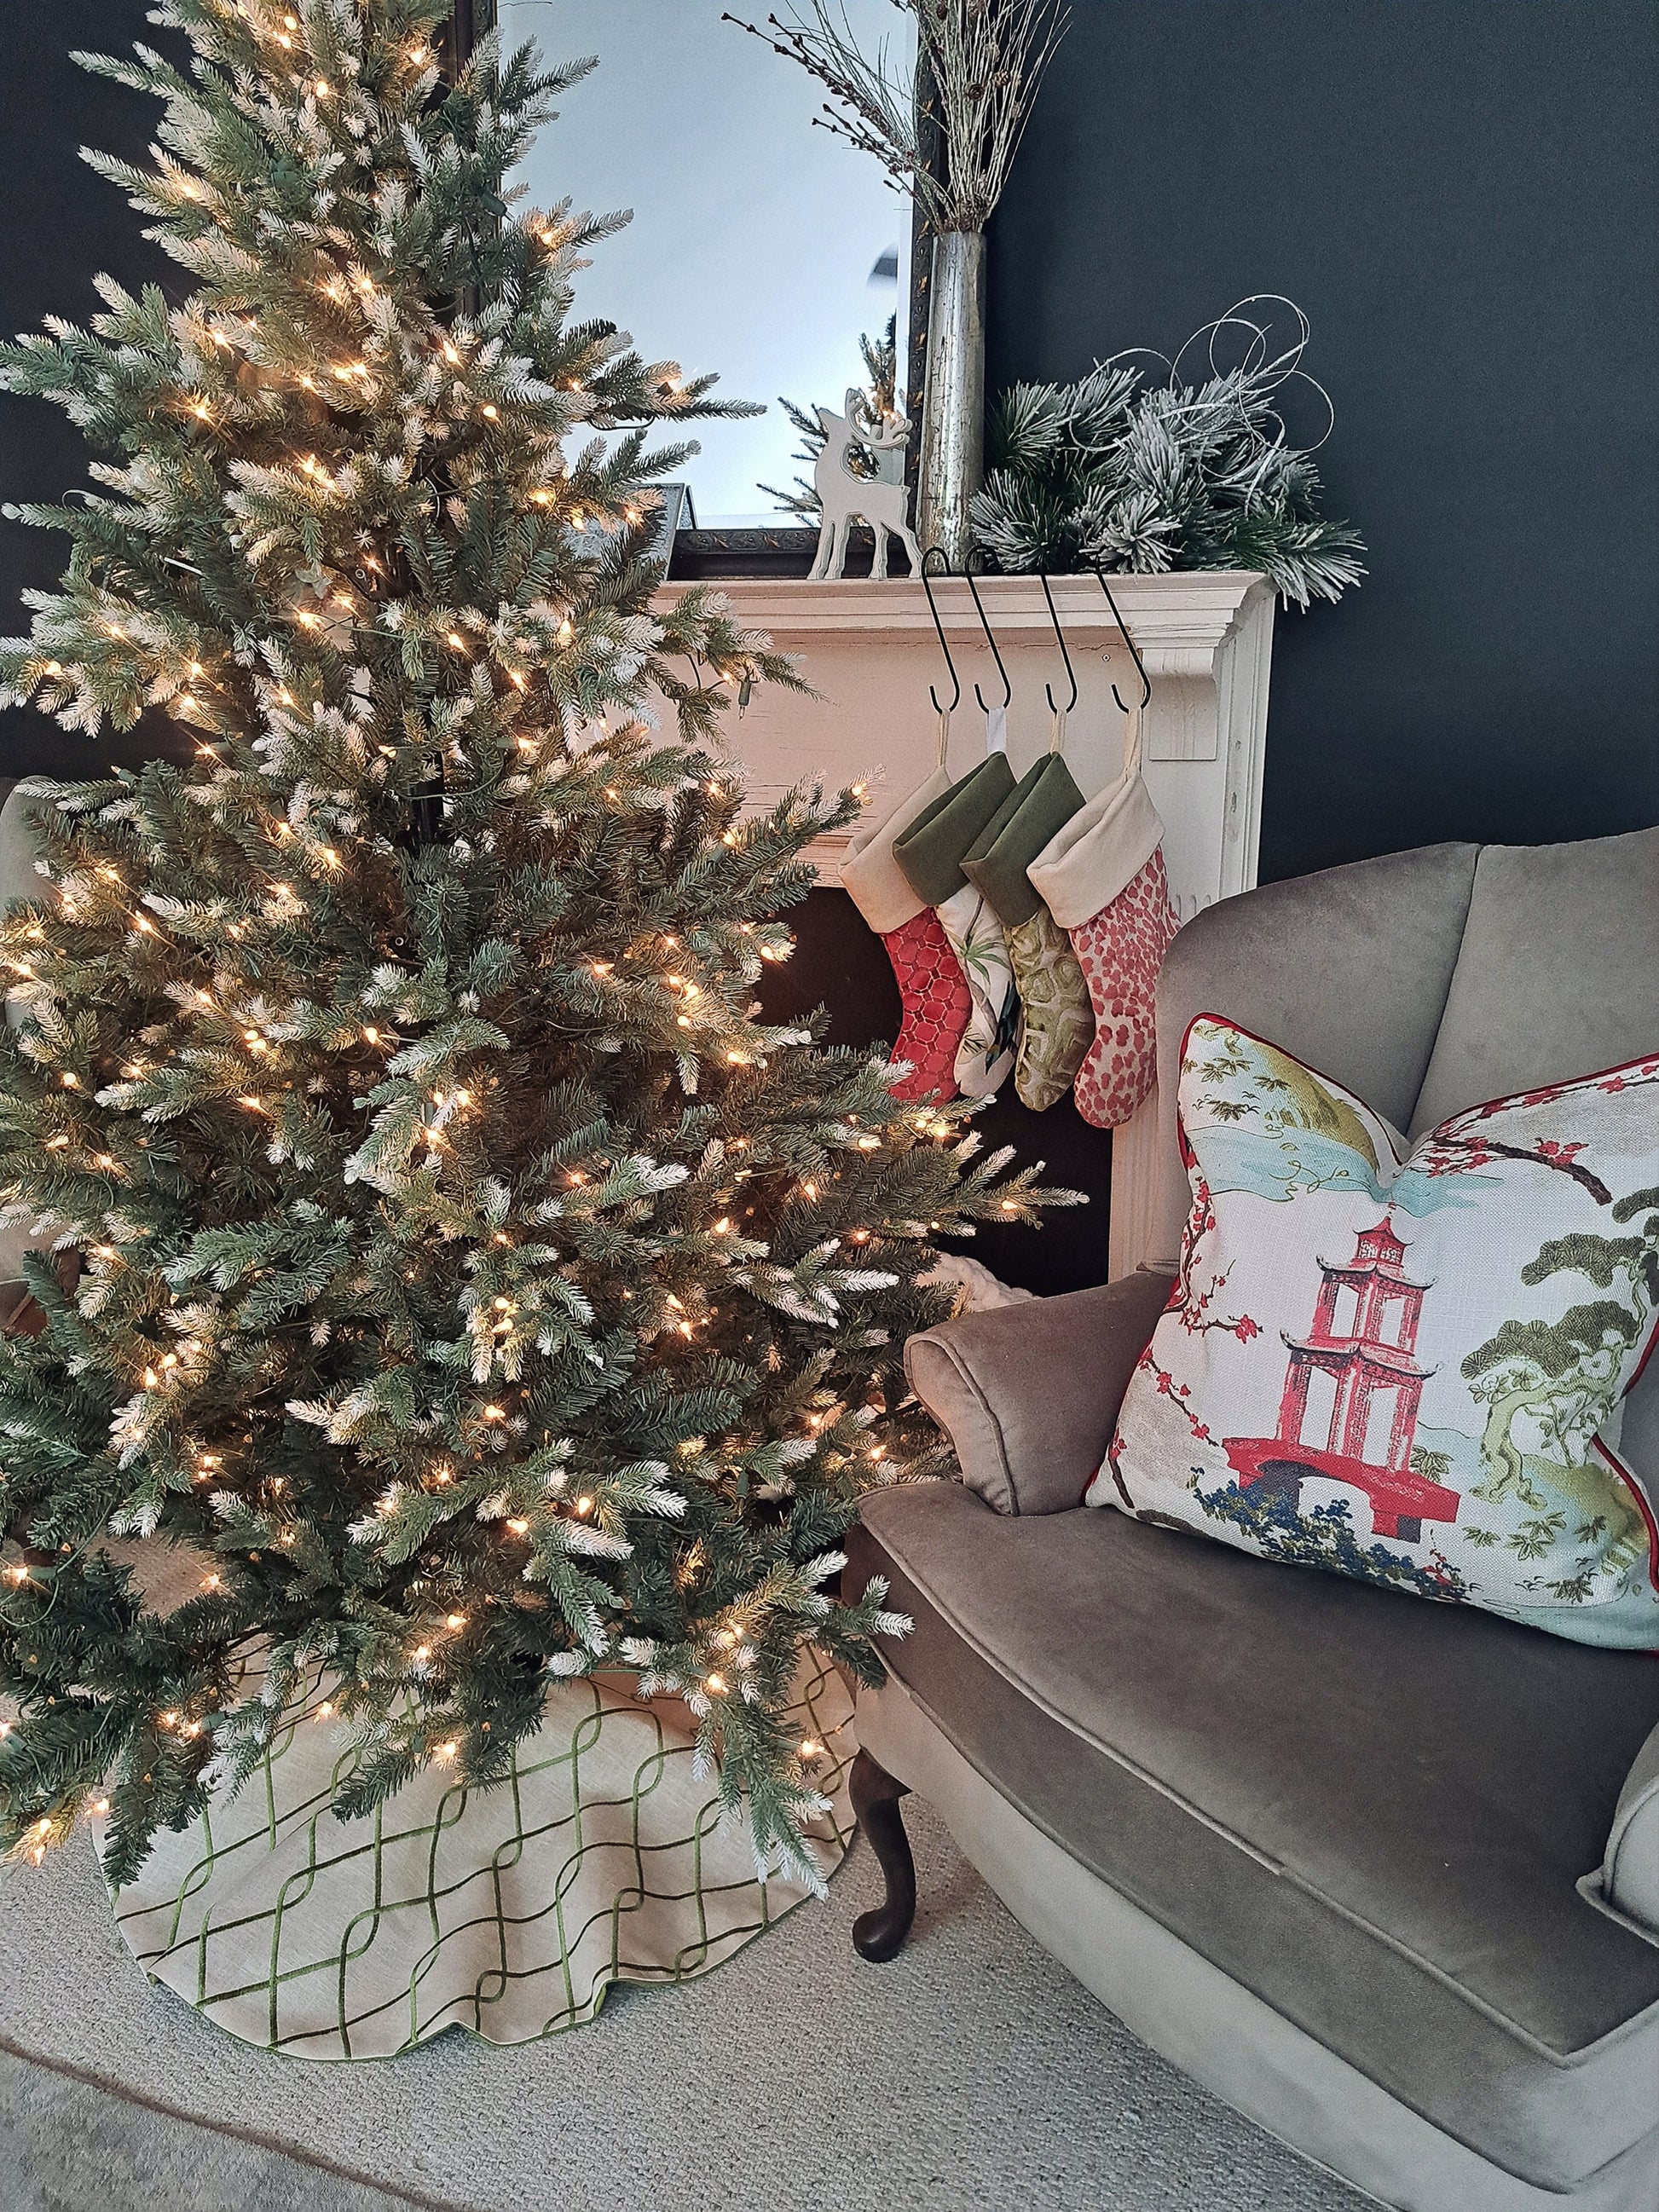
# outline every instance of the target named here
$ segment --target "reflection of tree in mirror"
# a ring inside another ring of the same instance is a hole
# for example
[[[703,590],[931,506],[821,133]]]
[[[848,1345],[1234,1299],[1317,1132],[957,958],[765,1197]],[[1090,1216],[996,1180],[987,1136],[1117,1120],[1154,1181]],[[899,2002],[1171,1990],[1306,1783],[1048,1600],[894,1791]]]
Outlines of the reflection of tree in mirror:
[[[868,382],[863,394],[866,416],[881,426],[897,422],[896,316],[890,316],[879,339],[863,333],[859,343]],[[826,434],[815,410],[780,396],[779,404],[803,442],[791,458],[813,469],[826,443]],[[789,491],[763,483],[757,486],[785,510],[803,516],[817,517],[822,508],[819,495],[811,479],[797,476]],[[862,479],[875,479],[881,473],[878,456],[867,447],[855,444],[848,453],[846,465],[849,473]]]

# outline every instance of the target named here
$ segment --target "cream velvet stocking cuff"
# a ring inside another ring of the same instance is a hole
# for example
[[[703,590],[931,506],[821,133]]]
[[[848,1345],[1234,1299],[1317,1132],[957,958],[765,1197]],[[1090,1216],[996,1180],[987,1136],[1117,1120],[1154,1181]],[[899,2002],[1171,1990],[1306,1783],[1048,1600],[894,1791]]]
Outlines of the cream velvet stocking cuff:
[[[878,820],[855,830],[839,870],[840,882],[872,930],[884,936],[921,912],[926,903],[914,889],[893,854],[894,842],[951,789],[951,778],[942,766]]]

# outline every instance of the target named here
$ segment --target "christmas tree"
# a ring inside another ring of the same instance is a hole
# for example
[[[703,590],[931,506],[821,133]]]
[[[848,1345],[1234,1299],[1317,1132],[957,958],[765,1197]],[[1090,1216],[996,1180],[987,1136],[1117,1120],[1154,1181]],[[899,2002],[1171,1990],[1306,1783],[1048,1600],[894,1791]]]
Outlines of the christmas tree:
[[[792,946],[780,915],[811,881],[799,853],[859,804],[804,789],[757,818],[710,738],[739,689],[791,673],[703,592],[653,608],[653,484],[690,449],[645,450],[649,425],[719,410],[707,387],[571,311],[583,251],[620,220],[523,210],[507,173],[576,70],[482,48],[450,83],[436,67],[447,0],[167,0],[153,19],[188,39],[190,75],[149,52],[88,64],[165,103],[152,171],[100,160],[196,283],[182,307],[100,283],[106,313],[3,350],[3,384],[63,404],[101,454],[90,495],[21,518],[69,534],[69,573],[0,657],[4,693],[93,733],[156,708],[194,734],[192,760],[88,783],[31,782],[43,883],[0,924],[16,1026],[0,1034],[0,1200],[56,1250],[30,1263],[40,1331],[0,1346],[0,1690],[16,1715],[0,1746],[4,1841],[38,1855],[88,1809],[107,1810],[111,1877],[257,1765],[282,1710],[318,1693],[356,1747],[335,1809],[361,1813],[432,1761],[480,1784],[503,1775],[558,1678],[604,1668],[684,1695],[763,1865],[803,1865],[814,1752],[786,1726],[789,1686],[808,1638],[869,1678],[881,1593],[842,1603],[833,1580],[862,1487],[933,1463],[934,1436],[903,1396],[902,1341],[945,1311],[928,1240],[1054,1200],[975,1151],[957,1109],[898,1105],[888,1063],[762,1019],[757,982]],[[200,1569],[185,1602],[152,1608],[134,1557]]]

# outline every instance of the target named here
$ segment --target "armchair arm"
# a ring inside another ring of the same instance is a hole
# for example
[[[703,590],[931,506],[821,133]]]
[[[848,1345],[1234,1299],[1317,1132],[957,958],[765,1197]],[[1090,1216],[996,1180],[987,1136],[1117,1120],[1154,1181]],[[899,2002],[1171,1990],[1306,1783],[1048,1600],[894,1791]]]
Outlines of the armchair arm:
[[[1170,1293],[1171,1276],[1140,1271],[1109,1285],[958,1318],[910,1338],[904,1355],[912,1390],[951,1437],[966,1484],[995,1510],[1006,1514],[1052,1512],[1074,1508],[1102,1462],[1129,1377]]]
[[[1599,1877],[1600,1899],[1618,1915],[1659,1939],[1659,1727],[1654,1728],[1637,1756],[1619,1798]]]

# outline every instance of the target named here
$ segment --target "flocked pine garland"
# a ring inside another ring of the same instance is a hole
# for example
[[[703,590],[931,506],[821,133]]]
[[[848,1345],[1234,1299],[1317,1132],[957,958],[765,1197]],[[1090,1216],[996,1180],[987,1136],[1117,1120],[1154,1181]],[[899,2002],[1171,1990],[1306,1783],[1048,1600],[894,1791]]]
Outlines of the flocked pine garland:
[[[1243,568],[1264,571],[1282,598],[1305,608],[1315,599],[1334,599],[1363,576],[1363,542],[1350,524],[1321,517],[1319,475],[1310,452],[1292,446],[1278,410],[1284,387],[1294,379],[1325,397],[1299,368],[1310,331],[1304,316],[1291,306],[1299,335],[1276,355],[1261,309],[1290,307],[1289,301],[1243,301],[1187,342],[1162,382],[1149,381],[1129,356],[1109,359],[1073,386],[1016,384],[990,410],[988,480],[969,508],[977,546],[1005,572],[1069,571],[1087,564],[1147,574],[1176,569]],[[1182,363],[1194,345],[1206,351],[1210,374],[1198,386],[1182,381]],[[1227,369],[1218,365],[1228,343],[1243,348],[1243,358]]]
[[[672,362],[645,364],[609,324],[572,319],[572,276],[611,221],[517,207],[507,173],[574,76],[484,47],[452,88],[433,58],[444,0],[162,0],[153,18],[189,39],[192,76],[147,52],[90,65],[165,102],[153,171],[100,159],[198,285],[180,307],[101,283],[106,313],[0,354],[3,385],[63,404],[104,457],[85,501],[22,513],[72,541],[64,590],[36,596],[33,637],[0,647],[4,691],[93,733],[156,707],[195,734],[192,764],[30,786],[44,858],[39,895],[0,921],[19,1028],[0,1030],[0,1192],[9,1218],[42,1224],[63,1259],[29,1264],[44,1332],[0,1344],[0,1692],[20,1717],[0,1730],[3,1840],[36,1856],[107,1804],[112,1877],[258,1762],[283,1700],[310,1680],[360,1752],[337,1809],[360,1812],[431,1761],[477,1783],[501,1776],[558,1676],[618,1668],[687,1700],[730,1806],[747,1806],[760,1863],[811,1871],[798,1824],[822,1801],[783,1713],[805,1638],[872,1677],[882,1593],[831,1594],[862,1488],[938,1464],[937,1437],[904,1395],[902,1341],[945,1312],[929,1239],[1060,1199],[975,1152],[959,1109],[898,1105],[884,1062],[762,1019],[756,983],[792,946],[777,915],[809,886],[800,850],[859,805],[806,789],[747,819],[737,774],[701,744],[741,684],[790,671],[705,591],[653,609],[652,486],[687,450],[644,452],[647,425],[721,410]],[[200,1590],[163,1616],[106,1542],[197,1550]],[[648,686],[678,714],[674,738],[646,720]],[[269,1661],[263,1698],[242,1686],[253,1652]]]

